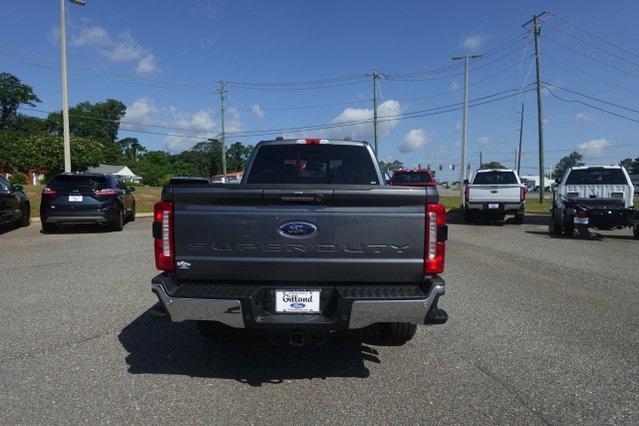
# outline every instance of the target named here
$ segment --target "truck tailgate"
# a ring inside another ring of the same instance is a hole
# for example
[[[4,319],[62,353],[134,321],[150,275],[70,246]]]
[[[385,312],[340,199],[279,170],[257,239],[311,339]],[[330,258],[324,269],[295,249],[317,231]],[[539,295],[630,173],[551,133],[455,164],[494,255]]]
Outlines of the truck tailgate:
[[[176,274],[179,281],[200,282],[287,282],[305,283],[358,282],[420,282],[423,276],[424,220],[426,200],[437,202],[437,194],[424,189],[371,186],[351,186],[323,188],[295,185],[242,185],[173,187],[170,196],[174,203],[174,219],[176,262]],[[314,225],[317,230],[311,235],[295,237],[282,232],[281,225],[297,221]]]
[[[490,201],[499,202],[511,202],[513,203],[520,202],[520,190],[521,186],[517,184],[511,185],[469,185],[469,202],[486,202]]]

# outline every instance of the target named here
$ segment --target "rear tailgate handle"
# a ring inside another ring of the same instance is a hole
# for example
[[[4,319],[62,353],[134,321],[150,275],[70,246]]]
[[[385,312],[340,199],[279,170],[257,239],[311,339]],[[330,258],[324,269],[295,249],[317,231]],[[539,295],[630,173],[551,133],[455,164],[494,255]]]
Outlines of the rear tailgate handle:
[[[498,193],[498,190],[492,190],[490,191],[493,195],[494,194]]]

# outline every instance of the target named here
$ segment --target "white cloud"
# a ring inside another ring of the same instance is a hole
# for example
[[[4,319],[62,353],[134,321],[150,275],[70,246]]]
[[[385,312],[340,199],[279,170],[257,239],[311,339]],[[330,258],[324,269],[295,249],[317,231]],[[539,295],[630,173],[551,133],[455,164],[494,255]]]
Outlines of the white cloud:
[[[350,137],[354,139],[363,139],[372,142],[373,136],[373,126],[372,122],[373,116],[373,110],[365,108],[347,108],[330,122],[334,124],[347,123],[358,121],[369,121],[369,122],[358,124],[347,125],[333,129],[329,132],[328,137],[337,138]],[[397,123],[396,119],[391,117],[398,115],[401,111],[401,106],[399,102],[395,100],[388,100],[377,106],[378,122],[377,129],[378,133],[378,137],[383,137],[389,134]]]
[[[460,85],[455,81],[451,81],[450,88],[451,91],[456,91],[460,89]]]
[[[141,74],[146,74],[160,72],[156,64],[156,56],[147,49],[143,47],[135,40],[130,31],[123,31],[116,37],[111,36],[105,28],[93,25],[95,26],[85,26],[71,36],[71,45],[75,47],[83,47],[92,49],[111,62],[136,62],[136,73]]]
[[[575,113],[574,120],[575,122],[582,123],[592,122],[593,120],[592,116],[589,114],[584,112],[580,112],[576,114]]]
[[[254,104],[251,108],[251,110],[257,117],[261,119],[264,118],[264,112],[260,105],[258,104]]]
[[[480,49],[486,39],[484,36],[474,34],[468,36],[460,43],[460,47],[473,51],[476,51]]]
[[[148,97],[140,97],[128,106],[122,124],[122,130],[146,131],[151,130],[169,134],[163,140],[163,147],[173,153],[187,149],[197,143],[216,136],[219,131],[218,123],[213,118],[213,111],[202,109],[192,112],[185,112],[179,111],[173,106],[162,108],[157,107],[152,99]],[[231,126],[237,126],[236,121],[240,119],[231,108],[230,116]],[[159,130],[153,126],[163,126]]]
[[[145,96],[134,101],[131,105],[127,107],[126,112],[122,120],[123,122],[122,127],[126,129],[135,130],[143,130],[153,123],[153,119],[151,115],[157,111],[152,99]],[[130,123],[136,123],[134,124],[128,124]]]
[[[455,128],[457,131],[461,131],[462,129],[462,122],[463,121],[460,120],[456,121]]]
[[[477,142],[482,145],[485,145],[489,143],[491,139],[490,137],[486,136],[482,136],[477,138]]]
[[[405,135],[399,146],[399,151],[403,153],[409,153],[414,152],[420,149],[427,143],[429,138],[425,130],[421,129],[412,129]]]
[[[610,146],[610,142],[604,138],[594,139],[584,143],[578,145],[580,152],[587,158],[597,157],[602,155],[606,149]]]
[[[83,46],[90,45],[94,45],[107,46],[112,44],[112,41],[108,33],[104,28],[96,26],[83,28],[79,33],[73,35],[71,41],[72,46],[78,47]]]
[[[159,71],[159,70],[155,62],[155,54],[150,53],[139,60],[135,71],[139,74],[150,74]]]

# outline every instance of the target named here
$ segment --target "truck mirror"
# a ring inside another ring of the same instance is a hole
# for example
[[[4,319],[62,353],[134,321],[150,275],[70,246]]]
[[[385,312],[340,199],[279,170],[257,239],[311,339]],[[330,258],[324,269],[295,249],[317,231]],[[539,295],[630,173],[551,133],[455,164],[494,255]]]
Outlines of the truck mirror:
[[[464,179],[463,182],[464,185],[468,185],[469,184],[469,180],[468,179]]]

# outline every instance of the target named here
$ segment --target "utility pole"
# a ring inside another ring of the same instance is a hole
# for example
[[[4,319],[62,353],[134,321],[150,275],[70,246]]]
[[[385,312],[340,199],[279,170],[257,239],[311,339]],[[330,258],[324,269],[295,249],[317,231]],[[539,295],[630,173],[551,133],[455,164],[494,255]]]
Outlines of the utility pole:
[[[60,33],[61,37],[60,44],[61,72],[62,100],[63,135],[64,169],[65,173],[71,173],[71,168],[70,132],[69,118],[67,64],[66,39],[66,11],[65,4],[66,0],[60,0]],[[74,4],[84,6],[86,1],[80,0],[69,0]]]
[[[466,55],[464,56],[452,57],[452,60],[464,60],[464,82],[463,105],[462,137],[461,150],[461,159],[460,182],[460,205],[464,206],[464,191],[463,184],[467,177],[467,121],[468,99],[469,62],[469,59],[479,59],[483,55]]]
[[[537,103],[538,116],[539,160],[539,170],[540,188],[539,199],[540,205],[544,200],[544,190],[545,186],[544,177],[544,157],[543,134],[543,102],[541,94],[541,63],[540,40],[540,34],[541,30],[540,25],[540,18],[548,13],[544,12],[538,15],[534,15],[532,19],[522,26],[526,28],[532,21],[534,34],[535,46],[536,72],[536,81]]]
[[[379,157],[378,144],[377,121],[377,79],[381,77],[383,74],[377,71],[373,70],[371,73],[373,85],[373,123],[374,143],[374,147],[375,155],[378,160]]]
[[[516,164],[517,174],[520,175],[521,164],[522,144],[523,133],[524,111],[524,104],[522,101],[521,110],[520,122],[519,135],[519,139],[518,152]]]
[[[227,179],[226,151],[225,138],[226,140],[225,127],[225,121],[224,123],[225,115],[225,95],[226,91],[225,86],[225,81],[219,81],[219,89],[221,105],[220,115],[221,117],[221,134],[222,160],[223,183],[226,183]]]
[[[483,153],[484,152],[480,151],[479,156],[480,161],[479,164],[479,169],[482,169],[483,163]]]

